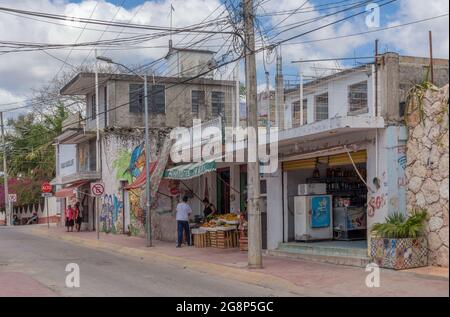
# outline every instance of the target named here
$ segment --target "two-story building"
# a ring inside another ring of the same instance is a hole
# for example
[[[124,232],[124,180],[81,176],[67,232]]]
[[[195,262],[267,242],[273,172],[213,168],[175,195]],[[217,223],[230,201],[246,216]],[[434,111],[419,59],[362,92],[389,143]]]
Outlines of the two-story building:
[[[84,116],[77,115],[66,120],[63,133],[56,138],[57,149],[70,144],[75,145],[75,158],[76,170],[71,174],[58,177],[56,182],[63,186],[55,195],[65,199],[64,205],[78,201],[82,204],[84,227],[89,230],[95,230],[95,202],[88,185],[94,181],[102,181],[105,185],[105,194],[101,197],[100,230],[111,232],[130,233],[134,235],[144,235],[145,211],[145,198],[143,188],[146,181],[144,175],[145,150],[144,141],[144,92],[142,79],[138,76],[126,74],[99,74],[99,114],[96,105],[95,73],[83,73],[78,74],[60,90],[61,95],[83,95],[86,99],[86,107]],[[191,127],[194,119],[200,119],[205,122],[219,119],[220,125],[231,125],[236,115],[234,110],[237,98],[235,81],[213,79],[213,74],[206,72],[213,57],[214,52],[171,48],[167,57],[168,65],[176,64],[177,71],[168,72],[170,76],[149,76],[148,93],[149,100],[150,158],[153,163],[159,162],[162,146],[172,128],[179,127]],[[175,231],[174,206],[177,193],[169,190],[170,182],[164,181],[157,197],[153,202],[152,208],[156,213],[153,220],[155,237],[164,240],[175,240]],[[100,158],[96,154],[96,145],[97,117],[99,118],[100,140]],[[197,199],[194,203],[195,210],[200,210],[201,202]],[[96,170],[96,159],[100,160],[101,171]]]
[[[285,91],[283,106],[277,109],[280,129],[279,136],[279,168],[277,173],[266,175],[267,187],[267,246],[272,254],[296,254],[305,257],[316,256],[320,260],[358,265],[363,264],[367,257],[371,226],[375,223],[384,221],[385,217],[394,212],[406,213],[405,175],[407,130],[403,119],[407,92],[414,83],[421,83],[429,72],[429,59],[403,56],[393,53],[387,53],[377,57],[377,63],[364,65],[344,70],[322,78],[306,82],[297,88]],[[435,84],[441,86],[448,83],[448,60],[434,60]],[[313,214],[311,204],[317,203],[312,200],[298,197],[314,194],[329,195],[321,214]],[[312,242],[321,239],[341,241],[321,242]]]

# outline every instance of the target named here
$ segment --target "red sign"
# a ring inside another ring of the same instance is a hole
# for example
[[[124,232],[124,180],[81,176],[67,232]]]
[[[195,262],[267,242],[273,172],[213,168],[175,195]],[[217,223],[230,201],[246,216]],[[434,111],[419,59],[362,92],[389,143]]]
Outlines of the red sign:
[[[102,183],[91,183],[91,191],[92,195],[97,196],[102,196],[104,192],[104,184]]]
[[[50,193],[52,190],[52,185],[50,183],[46,182],[42,184],[41,187],[41,191],[44,193]]]

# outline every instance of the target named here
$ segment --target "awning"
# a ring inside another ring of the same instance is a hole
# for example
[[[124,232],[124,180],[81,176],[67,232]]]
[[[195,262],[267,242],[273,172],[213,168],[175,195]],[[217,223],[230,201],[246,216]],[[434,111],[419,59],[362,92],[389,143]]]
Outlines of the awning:
[[[212,171],[214,171],[217,169],[215,161],[206,161],[204,162],[200,162],[181,165],[170,168],[165,170],[163,178],[167,179],[184,180],[191,179]]]
[[[347,153],[342,153],[344,154],[341,154],[330,156],[329,161],[329,166],[333,166],[348,165],[352,164],[352,162],[349,157]],[[364,150],[356,152],[351,152],[350,154],[355,164],[362,163],[366,163],[367,159],[367,152]]]
[[[145,165],[144,167],[139,175],[134,181],[134,182],[128,185],[123,189],[127,190],[136,189],[141,187],[145,185],[146,183],[146,170]],[[157,163],[158,162],[151,162],[150,165],[150,175],[152,174],[156,167]]]
[[[77,188],[82,186],[88,183],[90,181],[88,180],[82,180],[75,182],[68,186],[60,190],[55,193],[55,197],[61,198],[70,197],[75,195],[74,190],[78,189]]]

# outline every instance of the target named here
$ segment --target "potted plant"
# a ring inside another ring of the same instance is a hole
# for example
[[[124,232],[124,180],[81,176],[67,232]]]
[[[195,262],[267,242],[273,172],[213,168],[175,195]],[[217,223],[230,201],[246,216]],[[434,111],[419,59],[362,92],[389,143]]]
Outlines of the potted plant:
[[[400,213],[393,214],[387,217],[385,223],[378,223],[373,226],[371,231],[373,236],[371,240],[371,257],[375,263],[384,268],[389,268],[397,270],[425,266],[427,265],[427,239],[423,235],[426,222],[427,214],[426,210],[414,211],[408,218]]]

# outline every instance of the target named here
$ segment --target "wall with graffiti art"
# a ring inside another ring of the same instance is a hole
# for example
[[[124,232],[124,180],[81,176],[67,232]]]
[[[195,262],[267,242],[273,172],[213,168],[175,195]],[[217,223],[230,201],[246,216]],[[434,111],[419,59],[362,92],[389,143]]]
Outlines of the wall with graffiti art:
[[[102,175],[105,186],[105,193],[102,199],[100,218],[100,229],[105,232],[112,233],[125,233],[135,236],[144,237],[146,232],[145,228],[146,220],[145,204],[146,200],[145,191],[145,182],[140,186],[131,189],[127,187],[143,177],[145,162],[145,148],[142,134],[122,134],[115,132],[104,135],[102,150]],[[171,193],[173,184],[163,180],[152,200],[151,208],[152,212],[152,229],[154,238],[164,240],[170,240],[175,237],[173,233],[175,223],[173,212],[176,199]],[[152,162],[157,162],[162,139],[160,131],[150,134],[150,146],[152,150],[150,154]],[[169,238],[167,238],[165,232],[169,232]]]

